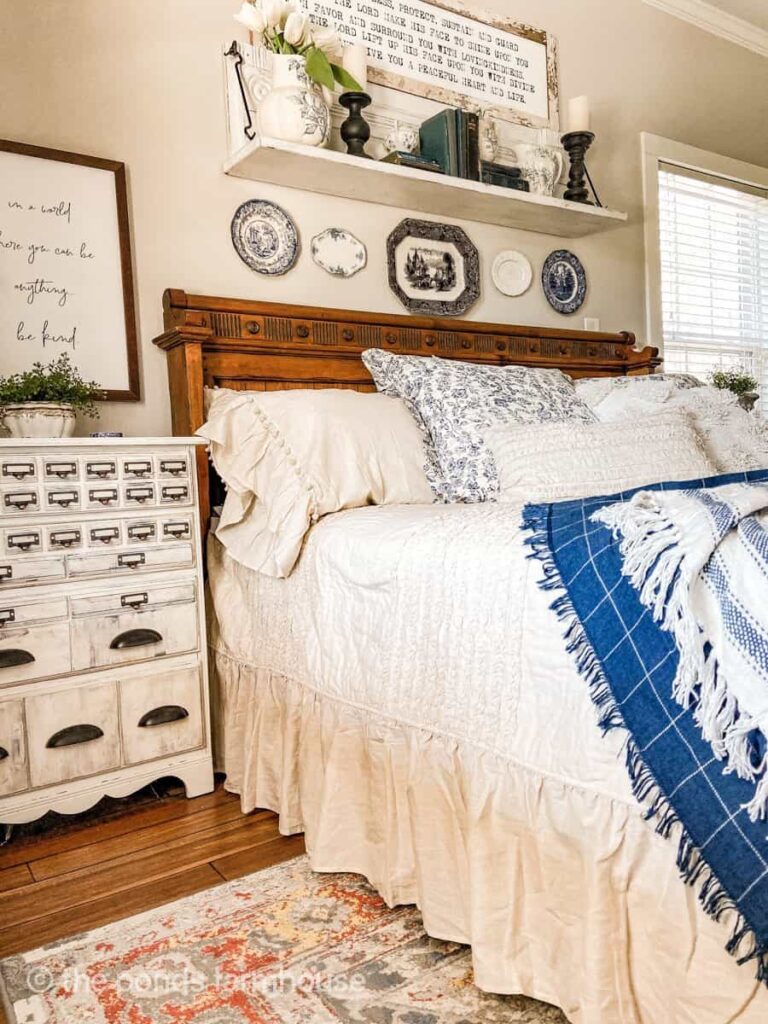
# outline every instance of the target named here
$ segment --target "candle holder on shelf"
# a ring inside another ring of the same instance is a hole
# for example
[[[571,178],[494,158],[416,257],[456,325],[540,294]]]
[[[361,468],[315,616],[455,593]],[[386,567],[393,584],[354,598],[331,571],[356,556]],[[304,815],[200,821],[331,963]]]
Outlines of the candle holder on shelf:
[[[561,139],[562,144],[568,154],[570,162],[568,185],[563,197],[567,200],[590,205],[595,205],[589,197],[588,180],[593,191],[598,206],[602,205],[597,197],[586,167],[586,154],[595,138],[594,132],[586,131],[573,131],[563,135]]]
[[[365,145],[370,138],[371,130],[361,111],[372,103],[371,96],[364,92],[357,92],[349,91],[341,94],[338,102],[349,112],[348,116],[342,124],[340,130],[341,137],[346,145],[348,154],[364,158],[371,158],[365,151]]]

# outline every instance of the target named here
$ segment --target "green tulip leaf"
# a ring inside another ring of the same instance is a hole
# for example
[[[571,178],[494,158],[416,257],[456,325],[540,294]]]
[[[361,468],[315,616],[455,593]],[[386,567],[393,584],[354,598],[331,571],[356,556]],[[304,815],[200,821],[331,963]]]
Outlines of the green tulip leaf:
[[[306,59],[306,71],[310,79],[319,84],[333,91],[334,87],[334,76],[331,65],[325,53],[317,47],[313,47],[308,53]]]
[[[334,64],[330,64],[334,78],[338,84],[348,91],[362,92],[363,90],[361,86],[353,76],[341,66]]]

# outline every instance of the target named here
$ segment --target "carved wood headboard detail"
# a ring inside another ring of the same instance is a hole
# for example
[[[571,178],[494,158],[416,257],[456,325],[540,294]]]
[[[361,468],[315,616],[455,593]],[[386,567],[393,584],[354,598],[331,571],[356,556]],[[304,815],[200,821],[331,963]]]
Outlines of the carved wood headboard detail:
[[[167,354],[174,435],[191,435],[204,421],[203,386],[258,390],[329,387],[374,390],[373,383],[359,356],[365,349],[378,346],[391,352],[469,360],[480,363],[558,368],[574,377],[653,373],[660,362],[657,349],[648,347],[635,352],[635,336],[627,331],[615,334],[351,311],[194,295],[172,288],[164,293],[164,333],[154,340]],[[209,465],[204,451],[197,452],[203,523],[207,523],[210,505],[208,491]]]

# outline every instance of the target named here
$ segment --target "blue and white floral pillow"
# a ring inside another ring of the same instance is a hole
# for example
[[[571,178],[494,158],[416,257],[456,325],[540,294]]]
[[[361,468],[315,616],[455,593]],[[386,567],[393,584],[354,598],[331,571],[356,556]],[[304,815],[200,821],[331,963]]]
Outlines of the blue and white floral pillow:
[[[513,366],[497,367],[431,357],[397,355],[377,349],[365,351],[362,357],[380,392],[399,397],[404,401],[424,433],[426,459],[425,472],[435,494],[446,502],[477,502],[496,499],[500,483],[493,456],[484,439],[488,428],[497,424],[575,421],[596,422],[596,416],[576,394],[572,381],[560,371]]]

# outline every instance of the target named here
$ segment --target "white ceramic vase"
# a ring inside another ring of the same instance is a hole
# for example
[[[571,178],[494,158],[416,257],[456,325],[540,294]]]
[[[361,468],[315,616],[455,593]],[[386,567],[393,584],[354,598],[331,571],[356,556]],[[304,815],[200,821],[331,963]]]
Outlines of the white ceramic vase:
[[[271,89],[259,105],[257,118],[259,131],[262,136],[310,146],[326,146],[330,138],[331,124],[330,111],[320,87],[310,80],[307,74],[305,57],[297,55],[286,55],[274,54],[272,58],[273,73]]]
[[[3,423],[12,438],[45,438],[68,437],[73,435],[76,422],[75,412],[70,405],[52,402],[29,402],[24,404],[9,405],[3,410],[2,417]]]
[[[537,195],[552,196],[564,169],[564,154],[562,150],[553,146],[541,145],[515,145],[519,165],[525,178],[529,183],[530,192]]]

